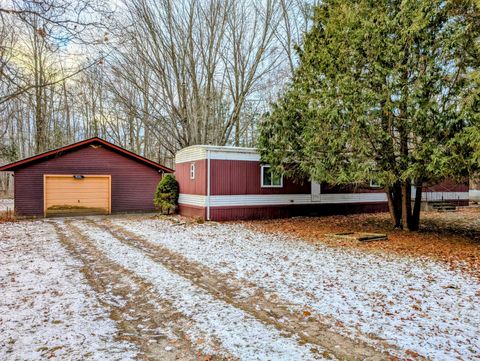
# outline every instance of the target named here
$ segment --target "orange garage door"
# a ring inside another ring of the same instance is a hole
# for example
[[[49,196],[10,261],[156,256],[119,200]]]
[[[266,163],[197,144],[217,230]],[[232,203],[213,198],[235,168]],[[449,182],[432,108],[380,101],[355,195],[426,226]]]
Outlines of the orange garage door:
[[[45,216],[68,215],[111,214],[111,175],[44,175],[44,210]]]

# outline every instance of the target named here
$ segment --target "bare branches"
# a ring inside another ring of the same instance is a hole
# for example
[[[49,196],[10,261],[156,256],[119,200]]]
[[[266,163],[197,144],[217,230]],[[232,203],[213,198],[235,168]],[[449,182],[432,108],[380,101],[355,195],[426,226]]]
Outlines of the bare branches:
[[[177,148],[192,144],[225,144],[230,142],[239,143],[246,126],[242,122],[242,118],[251,122],[251,117],[241,117],[245,101],[263,88],[268,76],[278,65],[282,54],[274,43],[276,30],[280,19],[277,0],[241,2],[230,0],[202,2],[198,1],[158,2],[147,0],[134,0],[126,4],[132,25],[124,36],[129,39],[128,49],[122,49],[118,60],[124,64],[140,64],[149,71],[150,86],[155,86],[155,92],[149,91],[150,97],[155,94],[153,102],[149,108],[150,112],[162,113],[162,129],[167,129],[167,133],[175,137]],[[123,79],[135,87],[139,93],[146,90],[138,87],[137,72],[123,75]]]
[[[103,16],[108,16],[109,12],[98,14],[97,9],[104,9],[100,2],[87,0],[73,1],[41,0],[43,1],[23,0],[19,1],[15,0],[10,3],[8,7],[0,7],[0,19],[3,32],[10,36],[3,37],[0,41],[0,83],[7,83],[11,86],[6,87],[0,97],[0,104],[10,100],[32,89],[42,86],[49,86],[73,77],[89,67],[82,65],[77,66],[71,71],[66,73],[54,82],[42,84],[35,82],[29,74],[31,69],[25,69],[25,62],[22,58],[31,58],[31,53],[40,50],[39,46],[45,51],[52,53],[63,53],[69,57],[73,56],[69,50],[75,44],[90,44],[94,42],[91,31],[105,28],[99,18]],[[33,43],[28,41],[28,37],[37,39],[36,45],[32,46]],[[7,88],[12,89],[6,93]]]
[[[17,89],[13,92],[4,96],[0,96],[0,105],[13,99],[33,89],[39,89],[37,88],[47,87],[63,83],[67,80],[74,77],[80,73],[93,66],[99,63],[97,58],[96,60],[76,70],[71,73],[69,73],[58,79],[40,84],[32,84],[21,86],[17,84]],[[12,83],[14,83],[15,79],[11,79]]]
[[[0,7],[0,113],[5,121],[0,122],[0,142],[22,144],[20,155],[92,135],[106,137],[132,150],[171,166],[175,152],[180,148],[193,144],[220,144],[255,145],[256,124],[270,101],[280,89],[295,65],[293,49],[308,21],[307,9],[302,0],[164,0],[132,0],[119,3],[115,18],[104,0],[7,0]],[[115,20],[115,27],[106,25]]]

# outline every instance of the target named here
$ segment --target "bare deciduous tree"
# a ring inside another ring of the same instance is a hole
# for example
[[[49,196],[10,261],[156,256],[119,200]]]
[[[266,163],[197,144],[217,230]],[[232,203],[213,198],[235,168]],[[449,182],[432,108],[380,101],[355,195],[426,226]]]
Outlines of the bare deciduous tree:
[[[269,73],[275,70],[281,55],[274,43],[275,31],[280,20],[276,0],[246,3],[229,0],[213,1],[156,2],[148,0],[135,0],[126,4],[132,25],[123,35],[127,39],[126,46],[118,52],[116,64],[123,72],[117,71],[117,75],[139,92],[146,96],[141,100],[149,113],[151,126],[162,129],[166,143],[170,143],[172,152],[183,146],[202,143],[213,144],[239,143],[245,128],[242,123],[242,111],[249,98],[262,91],[263,83]],[[148,81],[138,74],[148,74]]]
[[[113,14],[103,0],[5,0],[0,8],[0,158],[5,162],[87,137],[101,136],[152,159],[172,167],[177,149],[194,144],[230,144],[248,146],[255,145],[257,122],[296,65],[294,48],[308,24],[311,8],[301,0],[250,0],[242,2],[231,0],[168,0],[164,1],[144,0],[127,1]]]

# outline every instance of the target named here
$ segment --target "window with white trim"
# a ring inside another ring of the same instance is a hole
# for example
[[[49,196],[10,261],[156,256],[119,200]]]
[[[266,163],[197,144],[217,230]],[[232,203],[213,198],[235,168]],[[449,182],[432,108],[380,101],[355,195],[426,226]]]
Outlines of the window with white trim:
[[[193,180],[195,179],[195,164],[193,161],[190,165],[190,179]]]
[[[283,187],[283,176],[273,171],[270,165],[262,165],[261,168],[261,187],[267,188],[268,187],[274,187],[279,188]]]

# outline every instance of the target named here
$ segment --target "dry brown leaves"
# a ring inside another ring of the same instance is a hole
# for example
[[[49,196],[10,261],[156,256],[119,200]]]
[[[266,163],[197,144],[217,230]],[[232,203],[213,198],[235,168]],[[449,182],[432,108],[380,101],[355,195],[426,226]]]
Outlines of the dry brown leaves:
[[[417,232],[407,232],[392,229],[388,213],[316,217],[303,217],[284,219],[245,222],[248,226],[261,231],[275,233],[281,232],[313,242],[321,242],[330,246],[354,248],[370,252],[383,252],[416,257],[427,257],[446,263],[453,269],[458,269],[471,274],[480,279],[480,207],[474,208],[468,207],[453,213],[423,212],[421,229]],[[382,233],[388,234],[389,241],[362,242],[329,238],[326,234],[347,231]]]
[[[1,211],[0,214],[0,223],[15,222],[16,220],[16,218],[14,212],[10,210],[6,210],[8,211]]]

